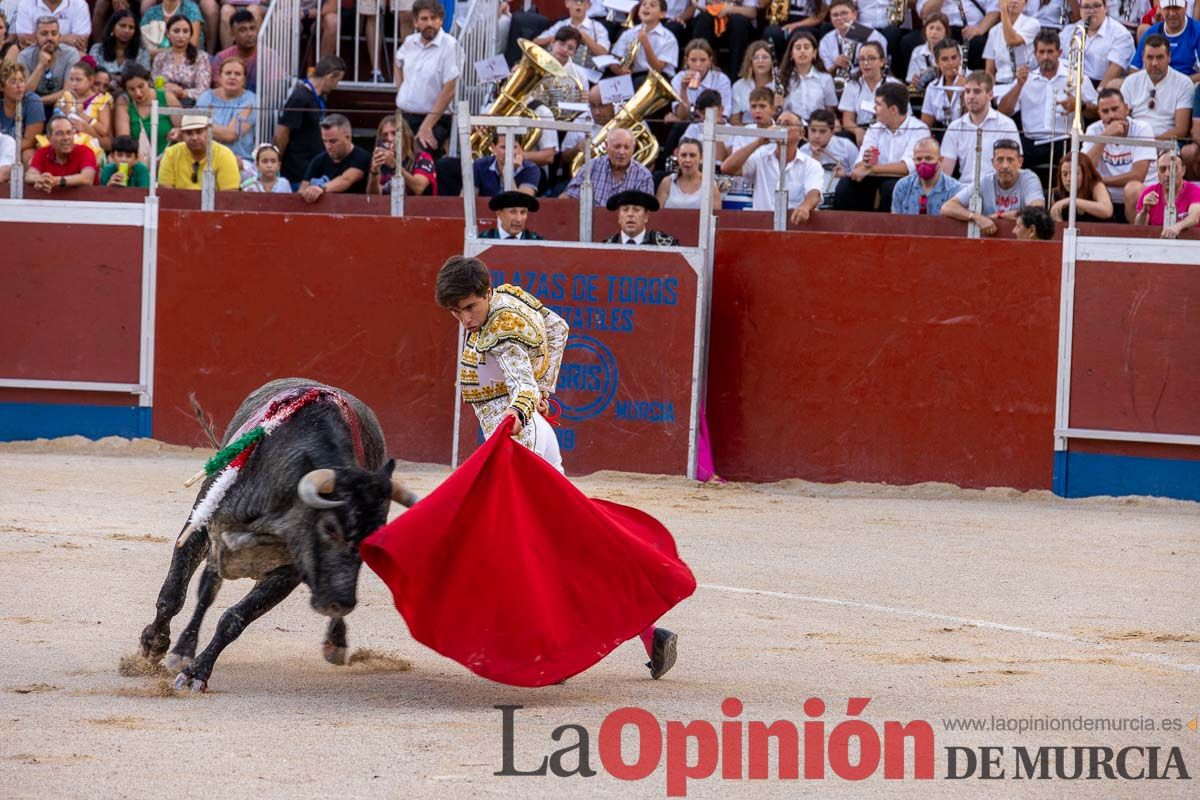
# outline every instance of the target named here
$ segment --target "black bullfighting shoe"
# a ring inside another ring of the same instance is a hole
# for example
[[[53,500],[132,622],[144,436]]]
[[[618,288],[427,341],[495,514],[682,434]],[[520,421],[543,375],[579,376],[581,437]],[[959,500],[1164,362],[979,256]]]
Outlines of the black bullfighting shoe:
[[[652,679],[658,679],[667,673],[675,664],[677,657],[677,635],[664,628],[656,628],[654,633],[653,646],[651,658],[645,665],[650,669]]]

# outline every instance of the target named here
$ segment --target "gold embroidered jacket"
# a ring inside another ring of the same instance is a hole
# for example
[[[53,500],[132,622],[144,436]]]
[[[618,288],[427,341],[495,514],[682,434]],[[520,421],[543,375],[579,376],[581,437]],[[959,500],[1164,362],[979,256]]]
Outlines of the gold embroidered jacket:
[[[527,426],[532,418],[542,394],[553,394],[569,332],[566,322],[533,296],[516,286],[505,284],[496,288],[491,299],[488,318],[480,329],[467,337],[460,364],[460,381],[463,399],[474,406],[484,428],[485,435],[489,436],[508,407],[516,410],[523,425]]]

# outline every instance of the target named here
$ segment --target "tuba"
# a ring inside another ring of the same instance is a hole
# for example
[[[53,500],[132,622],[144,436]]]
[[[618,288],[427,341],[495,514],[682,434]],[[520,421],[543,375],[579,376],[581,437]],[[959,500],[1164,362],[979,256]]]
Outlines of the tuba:
[[[547,76],[569,80],[566,72],[554,57],[528,39],[520,39],[518,43],[523,53],[521,60],[506,81],[487,112],[487,116],[508,116],[537,118],[533,111],[528,108],[525,102],[526,96]],[[486,155],[496,138],[495,130],[488,128],[482,128],[472,132],[470,139],[472,156],[477,159]],[[521,140],[523,147],[527,149],[533,146],[540,136],[540,129],[529,129]]]
[[[606,139],[612,130],[622,128],[630,130],[635,140],[634,160],[647,166],[653,163],[659,152],[658,142],[642,120],[668,103],[678,103],[682,102],[670,83],[657,71],[651,70],[643,84],[606,125],[594,135],[590,143],[592,158],[598,158],[606,153]],[[577,174],[585,162],[585,155],[581,152],[571,162],[571,176]]]

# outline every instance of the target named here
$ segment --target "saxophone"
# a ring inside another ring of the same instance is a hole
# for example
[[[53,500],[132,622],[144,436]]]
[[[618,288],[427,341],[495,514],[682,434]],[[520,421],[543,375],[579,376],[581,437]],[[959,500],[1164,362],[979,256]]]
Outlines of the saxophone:
[[[776,26],[781,26],[787,21],[789,13],[789,0],[770,0],[767,12],[767,18],[768,24]]]
[[[889,24],[894,27],[898,27],[903,23],[906,9],[906,0],[888,0],[886,14],[886,18]]]

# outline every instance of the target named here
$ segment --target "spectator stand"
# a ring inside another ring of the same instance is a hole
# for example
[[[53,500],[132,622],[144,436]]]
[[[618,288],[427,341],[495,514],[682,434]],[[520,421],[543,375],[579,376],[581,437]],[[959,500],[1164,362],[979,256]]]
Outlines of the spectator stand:
[[[0,224],[22,232],[20,245],[43,238],[57,244],[42,254],[36,267],[16,272],[7,289],[23,299],[19,313],[0,322],[0,334],[15,346],[1,359],[0,388],[30,394],[29,399],[63,395],[95,398],[99,403],[62,405],[67,416],[57,424],[72,432],[110,429],[116,423],[127,435],[150,436],[153,400],[159,199],[150,195],[142,203],[22,199],[0,199]],[[27,438],[43,414],[35,401],[18,415],[17,438]],[[140,303],[138,330],[132,337],[122,313],[133,308]],[[99,292],[111,306],[102,311],[90,306]],[[13,171],[13,195],[21,184],[18,159]],[[102,262],[94,265],[84,253],[102,254]],[[136,407],[129,407],[128,397],[136,395]],[[70,309],[79,309],[85,316],[76,318]],[[140,248],[136,240],[136,230],[141,229]]]
[[[483,240],[477,233],[475,189],[469,139],[474,126],[494,127],[505,140],[504,186],[513,188],[513,135],[535,127],[563,132],[591,132],[591,124],[470,115],[466,102],[459,105],[458,143],[463,167],[464,255],[483,257],[498,282],[517,283],[566,317],[572,332],[558,387],[565,427],[557,430],[561,448],[569,453],[580,442],[587,462],[575,461],[574,470],[627,469],[632,459],[650,457],[654,470],[696,478],[698,441],[707,375],[707,343],[715,220],[711,192],[704,192],[700,211],[700,235],[696,247],[650,247],[592,242],[591,148],[584,147],[584,178],[579,205],[579,241]],[[451,462],[455,467],[469,451],[464,442],[478,426],[463,419],[461,389],[456,383]],[[714,181],[713,145],[715,118],[711,110],[705,122],[704,186]],[[460,327],[458,345],[460,353],[466,336]],[[687,406],[687,415],[675,415],[676,406]]]
[[[300,36],[302,27],[301,0],[273,0],[268,7],[258,33],[257,46],[258,69],[256,95],[259,104],[255,119],[255,142],[271,142],[280,112],[301,72]]]
[[[1167,375],[1158,375],[1136,358],[1138,324],[1136,310],[1147,295],[1167,284],[1145,276],[1148,271],[1170,273],[1170,267],[1200,267],[1200,251],[1194,240],[1080,236],[1076,224],[1076,180],[1082,143],[1145,147],[1177,154],[1177,141],[1086,135],[1076,126],[1071,135],[1071,184],[1068,225],[1063,235],[1059,328],[1059,352],[1055,414],[1053,491],[1060,496],[1082,496],[1095,491],[1083,482],[1103,482],[1107,493],[1118,493],[1110,487],[1123,484],[1138,492],[1141,487],[1110,474],[1096,475],[1096,466],[1083,467],[1089,474],[1082,480],[1072,478],[1072,440],[1085,442],[1090,446],[1081,453],[1087,459],[1096,444],[1129,443],[1135,446],[1200,446],[1200,433],[1139,429],[1135,396],[1141,386],[1153,384],[1160,404],[1168,390]],[[1111,287],[1119,271],[1134,274],[1130,281],[1140,287],[1141,297],[1120,297],[1120,307],[1127,309],[1123,320],[1107,319],[1110,328],[1120,324],[1127,353],[1117,355],[1132,407],[1104,408],[1098,414],[1093,406],[1111,405],[1101,398],[1078,395],[1073,406],[1071,388],[1097,372],[1103,372],[1113,365],[1089,362],[1074,370],[1073,358],[1077,320],[1097,317],[1092,296],[1098,282]],[[1163,230],[1177,222],[1175,203],[1177,188],[1172,170],[1164,209]],[[1073,409],[1086,404],[1087,417],[1114,420],[1109,425],[1073,426]],[[1081,277],[1080,264],[1087,264],[1085,291],[1080,291],[1076,281]],[[1156,403],[1150,426],[1158,427],[1159,408]],[[1132,429],[1116,425],[1118,418],[1134,425]],[[1077,313],[1076,300],[1091,304]],[[1188,381],[1191,370],[1184,365],[1182,381]],[[1193,348],[1189,360],[1196,360]]]

